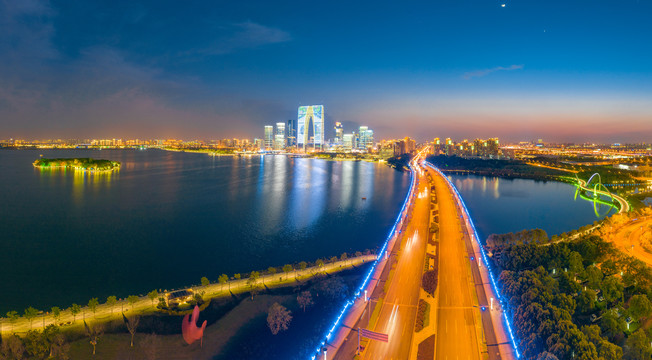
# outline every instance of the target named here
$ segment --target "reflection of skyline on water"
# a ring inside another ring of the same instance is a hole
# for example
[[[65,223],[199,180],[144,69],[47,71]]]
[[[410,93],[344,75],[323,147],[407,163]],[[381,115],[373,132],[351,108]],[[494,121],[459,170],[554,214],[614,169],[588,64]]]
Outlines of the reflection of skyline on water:
[[[0,304],[0,313],[16,308],[78,302],[84,299],[114,295],[121,297],[151,289],[185,286],[211,274],[245,272],[302,261],[308,261],[377,247],[385,238],[404,199],[410,177],[381,164],[361,162],[343,162],[281,156],[210,156],[202,154],[151,150],[45,150],[41,152],[7,150],[0,153],[0,185],[6,190],[0,203],[0,246],[11,251],[0,252],[0,272],[10,271],[17,275],[0,283],[0,291],[6,293],[19,288],[21,292]],[[86,157],[121,161],[120,173],[84,175],[76,175],[71,171],[36,173],[32,164],[40,152],[45,157]],[[192,266],[178,267],[178,256],[193,254]],[[38,270],[20,259],[30,256],[40,266]],[[38,296],[48,293],[48,300]],[[60,266],[69,263],[76,266]]]

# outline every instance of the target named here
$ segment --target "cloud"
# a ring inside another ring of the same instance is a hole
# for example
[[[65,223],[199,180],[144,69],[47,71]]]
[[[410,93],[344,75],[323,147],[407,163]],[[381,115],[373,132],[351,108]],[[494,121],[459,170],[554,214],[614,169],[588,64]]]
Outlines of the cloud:
[[[209,47],[195,52],[197,53],[218,55],[232,53],[240,50],[257,48],[266,45],[287,42],[292,40],[291,35],[287,32],[278,28],[270,27],[249,21],[232,24],[224,29],[226,33]]]
[[[463,76],[464,80],[469,80],[475,77],[483,77],[489,74],[499,71],[504,71],[519,70],[524,68],[524,65],[513,65],[506,67],[499,66],[493,68],[475,71],[470,72],[466,72]]]

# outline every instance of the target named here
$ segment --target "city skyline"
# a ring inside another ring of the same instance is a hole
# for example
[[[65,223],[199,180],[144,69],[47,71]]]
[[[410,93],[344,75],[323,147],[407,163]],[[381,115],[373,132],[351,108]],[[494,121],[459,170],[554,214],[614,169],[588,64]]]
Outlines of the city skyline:
[[[414,136],[424,142],[437,133],[456,137],[481,138],[495,136],[510,142],[543,138],[553,142],[648,142],[652,128],[652,71],[650,67],[652,52],[645,44],[652,32],[645,17],[651,9],[651,4],[634,0],[615,3],[605,1],[504,3],[472,1],[466,4],[436,3],[397,7],[383,4],[372,9],[362,4],[273,4],[213,6],[197,4],[181,8],[172,3],[61,4],[33,1],[0,3],[0,50],[5,54],[0,62],[0,128],[5,138],[112,137],[194,138],[251,137],[262,125],[293,118],[299,104],[322,103],[329,109],[325,127],[341,122],[346,128],[373,127],[379,138]],[[315,28],[294,20],[305,13],[319,14],[324,26]],[[305,58],[306,49],[315,49],[321,56]],[[537,21],[524,21],[536,13]],[[370,26],[382,22],[389,26]]]

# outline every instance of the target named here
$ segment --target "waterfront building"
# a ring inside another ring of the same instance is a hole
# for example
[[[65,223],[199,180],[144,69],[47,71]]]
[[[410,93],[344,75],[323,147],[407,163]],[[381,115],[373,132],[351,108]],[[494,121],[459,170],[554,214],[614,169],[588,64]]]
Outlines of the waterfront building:
[[[350,133],[348,134],[343,134],[342,147],[343,150],[351,151],[352,150],[356,147],[355,135],[354,133]]]
[[[358,149],[366,151],[373,147],[373,130],[370,129],[366,126],[360,126],[359,129],[359,141],[357,145]]]
[[[273,126],[267,124],[264,128],[264,146],[265,150],[268,150],[273,149],[274,143],[274,131]]]
[[[323,105],[312,105],[310,106],[300,106],[298,109],[297,134],[297,146],[305,148],[311,145],[316,149],[318,148],[323,149],[324,141],[324,109]],[[311,129],[313,135],[310,136]]]
[[[278,122],[276,125],[276,132],[274,140],[274,149],[276,150],[280,150],[284,149],[286,145],[285,124],[284,122]]]
[[[263,139],[255,138],[254,141],[254,148],[260,150],[264,150],[264,141]]]
[[[296,144],[296,133],[295,120],[291,119],[287,119],[287,146],[295,146]]]
[[[341,146],[343,143],[343,127],[341,123],[340,122],[336,122],[335,125],[334,130],[335,128],[335,140],[334,144],[337,145]]]

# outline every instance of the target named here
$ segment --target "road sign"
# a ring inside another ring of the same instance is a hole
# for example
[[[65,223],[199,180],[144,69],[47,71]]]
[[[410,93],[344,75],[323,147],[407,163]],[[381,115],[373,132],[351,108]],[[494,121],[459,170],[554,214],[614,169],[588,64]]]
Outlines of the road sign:
[[[381,341],[387,343],[388,341],[388,334],[387,334],[376,332],[369,330],[360,328],[359,331],[360,336],[368,338],[374,340]]]

